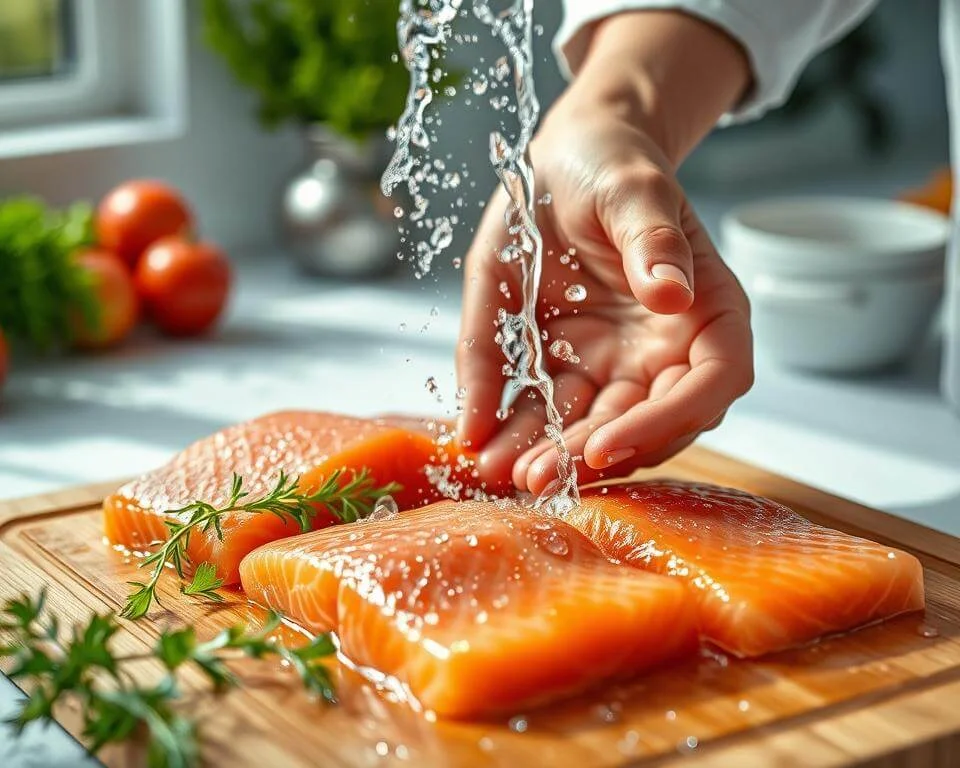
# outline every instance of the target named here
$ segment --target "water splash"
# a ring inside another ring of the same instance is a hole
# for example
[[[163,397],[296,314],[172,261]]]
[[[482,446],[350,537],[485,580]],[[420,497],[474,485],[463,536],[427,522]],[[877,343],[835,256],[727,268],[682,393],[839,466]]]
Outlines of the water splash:
[[[494,11],[489,0],[472,0],[473,13],[503,44],[508,54],[498,59],[489,74],[492,82],[505,82],[512,72],[517,105],[506,110],[517,115],[520,129],[512,142],[499,130],[490,135],[490,159],[510,201],[505,216],[506,229],[512,240],[499,255],[500,261],[520,268],[523,308],[517,314],[500,311],[498,340],[507,360],[505,371],[511,380],[510,391],[514,394],[529,387],[537,390],[545,404],[547,421],[545,433],[558,449],[558,482],[534,504],[552,514],[562,514],[579,503],[576,468],[562,437],[563,419],[555,403],[553,382],[544,367],[544,351],[536,317],[543,258],[543,241],[535,219],[535,179],[528,148],[541,113],[533,73],[533,0],[512,0],[502,10]],[[430,206],[422,187],[436,170],[428,159],[433,138],[428,129],[427,110],[434,98],[437,50],[445,45],[464,0],[400,0],[398,40],[403,61],[411,76],[406,108],[395,129],[396,151],[382,178],[382,190],[389,196],[400,183],[405,183],[415,206],[409,220],[422,223]],[[432,235],[417,242],[416,266],[418,275],[428,273],[434,260],[450,245],[456,217],[440,216],[432,219]],[[491,82],[485,79],[474,83],[474,94],[485,93]]]
[[[447,169],[429,161],[429,151],[433,141],[428,125],[427,108],[434,102],[438,52],[449,38],[450,26],[458,14],[463,0],[400,0],[400,17],[398,23],[398,42],[403,62],[410,74],[410,85],[405,109],[392,133],[397,148],[381,179],[381,187],[384,194],[390,197],[399,185],[405,184],[413,206],[408,218],[414,226],[433,230],[428,236],[416,238],[415,274],[420,278],[429,273],[434,260],[452,243],[454,227],[458,222],[456,215],[443,215],[428,219],[429,200],[423,186],[444,186],[453,182],[459,186],[461,176],[455,172],[439,176]],[[405,242],[408,229],[401,224],[401,237]]]

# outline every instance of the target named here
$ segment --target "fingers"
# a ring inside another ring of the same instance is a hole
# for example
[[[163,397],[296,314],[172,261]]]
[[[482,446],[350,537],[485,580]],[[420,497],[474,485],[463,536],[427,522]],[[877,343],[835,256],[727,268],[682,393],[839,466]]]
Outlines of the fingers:
[[[563,433],[566,446],[572,456],[581,456],[587,440],[596,429],[615,418],[632,405],[648,397],[649,388],[633,381],[620,380],[604,388],[593,403],[588,416],[572,423]],[[558,453],[552,441],[542,440],[518,459],[513,472],[514,483],[521,489],[527,489],[538,493],[557,476]]]
[[[490,482],[510,477],[518,456],[541,438],[546,420],[545,409],[542,399],[534,390],[529,390],[520,396],[509,419],[503,424],[498,423],[499,431],[489,442],[478,458],[477,467],[482,478]],[[596,391],[594,386],[586,377],[570,372],[563,372],[554,379],[554,400],[562,412],[570,413],[566,418],[573,420],[580,418],[592,402]],[[569,403],[568,410],[561,407],[562,403]]]
[[[673,181],[659,169],[651,167],[639,169],[629,168],[612,173],[605,181],[606,192],[598,198],[598,214],[610,240],[620,252],[625,276],[633,294],[647,309],[659,314],[676,314],[686,311],[694,301],[694,282],[693,253],[681,223],[682,194]]]
[[[496,194],[488,205],[466,259],[464,299],[456,358],[457,384],[464,389],[463,408],[458,429],[461,442],[475,450],[482,449],[500,426],[495,415],[501,404],[505,382],[502,370],[504,357],[495,339],[498,309],[503,308],[514,313],[519,305],[519,296],[505,295],[499,288],[501,277],[497,255],[507,242],[503,219],[507,203],[504,195]]]
[[[624,452],[632,449],[636,455],[651,454],[687,435],[697,434],[721,418],[731,403],[750,388],[753,380],[752,347],[748,321],[736,311],[722,315],[701,332],[691,348],[691,368],[680,377],[661,398],[637,403],[621,416],[597,429],[584,445],[584,458],[587,464],[596,469],[610,467],[610,457],[623,461]]]
[[[606,479],[624,479],[638,469],[657,466],[689,446],[697,438],[696,433],[683,437],[649,454],[637,455],[604,469],[595,469],[585,464],[581,457],[576,463],[578,478],[578,485],[582,486]],[[551,465],[545,465],[540,472],[534,467],[528,478],[528,490],[535,495],[541,494],[557,476],[555,463]]]

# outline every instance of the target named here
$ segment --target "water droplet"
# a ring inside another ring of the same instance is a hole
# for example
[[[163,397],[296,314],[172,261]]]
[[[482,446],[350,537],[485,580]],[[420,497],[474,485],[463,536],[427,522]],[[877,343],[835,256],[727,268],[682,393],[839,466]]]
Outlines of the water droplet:
[[[622,713],[622,704],[619,702],[612,702],[609,704],[601,704],[594,708],[594,712],[597,718],[602,722],[609,724],[615,723],[619,720]]]
[[[379,521],[388,520],[397,516],[399,513],[398,505],[394,498],[388,495],[379,498],[374,505],[373,511],[366,519],[369,521]]]
[[[471,86],[473,93],[479,96],[485,94],[489,86],[489,83],[484,75],[480,74],[473,81]]]
[[[677,717],[677,713],[673,710],[668,710],[665,714],[665,718],[669,721],[675,721]]]
[[[430,245],[437,251],[445,250],[452,243],[453,237],[453,228],[449,218],[440,218],[435,222],[435,226],[430,238]]]
[[[920,636],[927,638],[934,638],[939,637],[940,633],[936,627],[923,622],[919,627],[917,631]]]
[[[738,703],[738,707],[739,711],[744,712],[748,711],[750,707],[750,703],[746,700],[740,700]]]
[[[566,300],[573,303],[578,303],[584,301],[587,297],[587,290],[582,284],[573,284],[568,286],[564,293]]]
[[[478,544],[478,537],[473,534],[469,534],[465,538],[466,541],[469,547],[476,547]]]
[[[497,60],[492,70],[492,74],[497,80],[502,82],[510,73],[510,65],[506,56],[503,56]]]
[[[635,750],[639,743],[640,735],[636,730],[629,730],[624,734],[622,738],[618,743],[618,748],[621,753],[630,754]]]
[[[493,741],[490,737],[485,736],[478,739],[478,745],[481,750],[485,752],[493,751],[495,745]]]
[[[545,193],[537,202],[541,205],[548,205],[552,204],[552,197],[551,193]]]
[[[405,322],[401,322],[398,327],[400,332],[405,332],[407,328],[407,324]]]
[[[541,540],[541,544],[545,550],[557,556],[562,557],[566,556],[569,552],[569,542],[565,535],[558,530],[554,529],[545,533]]]
[[[439,316],[440,312],[439,308],[436,306],[432,306],[430,310],[430,316],[435,318]]]
[[[523,716],[515,716],[509,720],[508,726],[510,730],[516,733],[525,733],[528,729],[528,720]]]
[[[429,376],[426,380],[425,387],[430,394],[434,394],[438,392],[439,387],[434,376]]]
[[[557,339],[550,345],[549,350],[551,354],[558,359],[572,364],[576,364],[580,362],[581,358],[575,354],[574,348],[570,342],[564,339]]]
[[[389,756],[390,752],[390,747],[388,743],[384,741],[378,741],[375,747],[375,750],[378,756],[385,757]]]
[[[496,418],[501,421],[505,421],[509,416],[509,409],[505,409],[501,408],[496,411]]]
[[[683,743],[684,747],[689,750],[695,750],[699,744],[699,739],[695,736],[688,736]]]
[[[405,212],[401,206],[396,206],[393,212],[395,217],[399,219],[403,217]]]

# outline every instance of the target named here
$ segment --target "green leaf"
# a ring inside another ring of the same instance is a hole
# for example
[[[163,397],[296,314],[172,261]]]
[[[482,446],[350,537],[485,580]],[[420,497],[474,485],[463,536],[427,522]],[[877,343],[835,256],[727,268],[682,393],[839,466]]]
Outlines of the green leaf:
[[[257,112],[267,128],[286,122],[301,124],[326,123],[348,138],[361,139],[394,123],[403,109],[409,85],[406,69],[396,60],[398,0],[283,0],[253,0],[241,3],[228,0],[203,0],[203,33],[206,43],[222,57],[237,79],[255,92],[259,100]],[[441,99],[447,79],[438,84],[437,97]]]
[[[156,648],[156,654],[168,670],[173,671],[192,658],[197,645],[195,631],[191,626],[180,630],[164,632],[159,638]]]
[[[332,636],[328,633],[323,633],[313,638],[310,643],[292,651],[292,653],[305,662],[314,660],[318,658],[333,656],[336,652],[336,648]]]
[[[36,621],[44,609],[48,592],[43,587],[34,600],[26,595],[8,600],[3,609],[3,613],[15,620],[16,626],[27,628]]]
[[[38,688],[29,695],[15,715],[6,721],[19,734],[30,723],[36,721],[49,721],[53,719],[52,711],[53,707],[53,700],[43,688]]]
[[[192,581],[187,585],[182,588],[182,593],[190,595],[203,595],[215,601],[221,601],[225,598],[213,591],[223,586],[223,580],[217,577],[216,568],[213,564],[205,562],[200,564],[196,569]]]
[[[74,252],[92,242],[92,214],[89,206],[77,205],[65,212],[48,209],[41,201],[27,197],[15,197],[0,202],[0,328],[15,344],[21,343],[42,352],[69,344],[73,331],[79,317],[93,328],[99,320],[99,309],[91,274],[75,263]]]
[[[128,582],[129,585],[139,588],[129,595],[120,615],[124,618],[135,620],[146,616],[152,603],[155,598],[155,590],[153,586],[139,582]]]

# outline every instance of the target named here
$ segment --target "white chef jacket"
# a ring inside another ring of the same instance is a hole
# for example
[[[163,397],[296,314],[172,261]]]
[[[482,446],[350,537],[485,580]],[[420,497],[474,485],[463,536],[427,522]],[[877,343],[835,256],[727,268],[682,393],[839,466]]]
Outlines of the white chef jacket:
[[[587,49],[590,24],[618,12],[645,9],[681,10],[706,20],[726,31],[742,45],[752,65],[754,84],[750,94],[720,121],[726,123],[753,119],[786,101],[806,65],[815,55],[835,41],[864,18],[876,4],[877,0],[564,0],[565,16],[555,42],[559,63],[566,75],[578,66]],[[941,0],[941,47],[946,77],[951,120],[951,146],[956,187],[960,191],[960,0]],[[947,329],[943,384],[944,393],[955,408],[960,409],[960,266],[957,203],[953,212],[954,229],[947,272]]]

